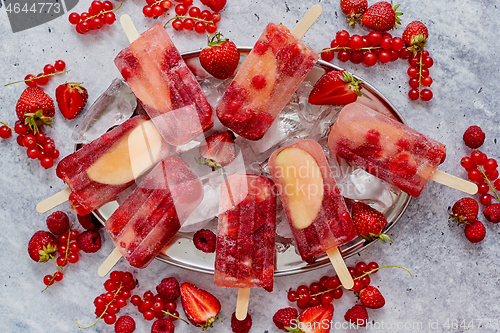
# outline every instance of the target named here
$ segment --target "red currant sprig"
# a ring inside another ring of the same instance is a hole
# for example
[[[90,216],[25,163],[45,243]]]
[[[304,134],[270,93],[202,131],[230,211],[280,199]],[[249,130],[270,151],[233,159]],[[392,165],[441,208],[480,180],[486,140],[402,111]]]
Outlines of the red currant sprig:
[[[147,17],[158,17],[162,15],[164,13],[168,11],[172,6],[172,2],[169,0],[146,0],[147,4],[143,9],[143,14]]]
[[[184,29],[187,30],[194,30],[198,33],[202,34],[206,32],[207,33],[212,34],[217,31],[217,26],[213,16],[218,13],[211,14],[209,11],[205,11],[209,13],[205,15],[200,15],[204,12],[201,12],[199,17],[180,15],[175,16],[165,23],[165,27],[171,22],[174,29],[179,31]],[[220,14],[216,19],[220,20]]]
[[[98,296],[94,299],[95,313],[98,318],[93,324],[83,327],[76,321],[79,328],[84,329],[92,327],[102,318],[106,324],[111,325],[116,322],[116,314],[127,304],[127,300],[131,297],[131,291],[136,288],[136,284],[132,274],[128,272],[118,271],[114,271],[110,274],[110,278],[104,282],[104,287],[106,292]]]
[[[138,295],[133,295],[131,298],[131,303],[136,306],[138,310],[143,316],[145,320],[150,321],[156,318],[160,319],[168,315],[170,320],[173,321],[179,319],[189,324],[188,322],[183,319],[179,317],[179,312],[176,310],[177,306],[175,300],[169,300],[163,299],[159,294],[155,295],[150,291],[146,291],[142,297]]]
[[[102,28],[106,24],[111,25],[116,21],[116,17],[114,13],[117,10],[122,6],[123,2],[120,2],[120,4],[116,9],[110,1],[106,1],[102,2],[98,0],[94,0],[89,8],[88,12],[86,12],[79,14],[75,12],[71,13],[68,19],[71,24],[75,25],[76,31],[81,34],[85,34],[91,30],[97,30]]]
[[[496,160],[492,158],[488,158],[486,154],[478,150],[473,150],[470,156],[463,157],[461,160],[462,167],[467,170],[469,179],[478,184],[478,192],[481,196],[479,201],[484,206],[489,206],[492,202],[493,198],[500,202],[500,197],[499,193],[500,189],[500,182],[498,168],[497,170],[498,164]],[[488,194],[490,188],[495,196]]]
[[[57,60],[54,65],[48,64],[44,66],[43,73],[41,73],[36,76],[29,74],[25,76],[24,80],[21,80],[5,84],[4,86],[8,86],[14,84],[24,82],[27,86],[32,87],[39,85],[40,86],[46,85],[51,77],[56,75],[68,73],[71,70],[65,70],[66,64],[61,60]]]
[[[18,135],[17,142],[20,146],[27,148],[26,154],[31,159],[39,159],[41,166],[47,169],[51,168],[54,164],[54,160],[60,156],[60,152],[56,149],[55,144],[53,139],[49,137],[38,128],[36,133],[32,131],[28,125],[17,120],[13,131]]]
[[[408,62],[410,66],[407,71],[408,75],[410,76],[409,83],[411,89],[408,94],[408,95],[411,100],[415,100],[419,99],[422,101],[428,101],[432,99],[433,95],[432,91],[428,88],[432,83],[433,81],[429,74],[429,69],[433,64],[433,59],[429,56],[429,52],[425,50],[418,52],[414,55],[413,54],[408,58]]]

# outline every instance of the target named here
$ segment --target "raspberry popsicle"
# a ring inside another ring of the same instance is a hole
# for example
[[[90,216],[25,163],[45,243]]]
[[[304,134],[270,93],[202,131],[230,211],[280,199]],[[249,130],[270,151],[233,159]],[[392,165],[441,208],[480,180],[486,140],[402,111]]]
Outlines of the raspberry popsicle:
[[[168,243],[180,228],[182,224],[203,199],[203,187],[201,181],[185,161],[174,156],[166,158],[157,164],[153,169],[119,207],[106,222],[106,228],[116,247],[132,266],[139,268],[145,268]]]
[[[232,82],[218,104],[216,111],[221,123],[245,138],[252,140],[257,140],[263,137],[277,116],[289,101],[292,95],[320,57],[315,51],[300,40],[301,36],[291,33],[284,25],[269,23],[266,28],[241,66]]]
[[[310,140],[300,140],[300,141],[277,150],[271,156],[269,160],[269,169],[276,184],[278,192],[295,239],[298,251],[304,261],[313,262],[315,257],[325,253],[330,249],[338,247],[354,239],[358,235],[355,226],[349,214],[344,200],[340,193],[321,147],[317,142]]]
[[[220,287],[242,288],[262,287],[268,291],[272,291],[275,261],[276,197],[276,191],[273,181],[266,177],[257,175],[232,174],[221,187],[214,278],[214,284]],[[246,307],[244,313],[242,320],[246,317]]]
[[[145,116],[135,116],[63,159],[58,163],[56,173],[70,188],[69,202],[78,215],[85,215],[97,208],[115,199],[118,194],[133,184],[135,179],[164,157],[169,155],[169,146],[162,138],[150,120]]]
[[[331,152],[387,182],[394,185],[411,196],[418,197],[436,171],[437,167],[446,159],[446,149],[444,145],[412,129],[407,126],[361,104],[353,103],[344,107],[340,113],[329,134],[328,143]]]
[[[166,141],[173,145],[181,145],[187,143],[206,130],[212,127],[214,122],[214,112],[195,77],[184,61],[162,25],[157,25],[144,32],[127,47],[118,54],[114,62],[124,78]],[[120,20],[123,24],[132,24],[124,15]],[[129,33],[126,29],[128,39],[134,39]]]

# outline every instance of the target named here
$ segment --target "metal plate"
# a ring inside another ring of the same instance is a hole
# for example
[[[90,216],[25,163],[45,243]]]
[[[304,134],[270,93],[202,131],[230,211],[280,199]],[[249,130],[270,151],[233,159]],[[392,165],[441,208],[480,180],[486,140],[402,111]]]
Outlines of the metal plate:
[[[167,248],[156,258],[160,261],[197,272],[213,274],[215,254],[206,254],[196,249],[192,240],[193,233],[178,233]],[[331,265],[326,254],[317,258],[315,262],[310,264],[304,262],[296,252],[292,244],[286,251],[277,253],[275,276],[282,276],[300,273]],[[364,80],[361,87],[366,102],[374,109],[392,116],[403,123],[406,123],[398,110],[373,86]],[[392,228],[404,213],[411,199],[407,193],[401,193],[395,196],[393,205],[384,212],[388,222],[385,233]],[[354,240],[342,246],[341,251],[343,257],[347,258],[356,254],[378,241],[367,241],[359,237]],[[342,70],[342,68],[326,62],[319,60],[305,80],[314,84],[325,71],[336,70]],[[208,75],[200,65],[198,58],[200,51],[186,53],[182,55],[195,74],[202,77]],[[103,223],[110,217],[119,204],[115,201],[105,205],[93,213]],[[242,58],[240,64],[252,48],[239,48]],[[362,79],[355,75],[356,79]]]

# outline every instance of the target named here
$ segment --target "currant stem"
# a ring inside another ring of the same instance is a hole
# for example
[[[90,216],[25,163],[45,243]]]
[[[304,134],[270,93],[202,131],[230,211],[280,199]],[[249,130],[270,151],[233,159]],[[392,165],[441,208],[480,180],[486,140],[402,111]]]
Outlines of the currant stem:
[[[14,131],[14,128],[10,127],[8,124],[1,121],[0,120],[0,124],[1,124],[9,128],[10,130]]]
[[[114,299],[109,302],[108,302],[101,315],[97,318],[95,322],[89,326],[84,327],[80,326],[80,325],[77,320],[75,320],[79,328],[84,329],[86,329],[94,326],[106,313],[109,306],[115,299],[117,295],[121,290],[123,288],[123,284],[120,280],[120,285],[119,287],[114,294]]]
[[[479,171],[480,171],[487,182],[489,187],[491,188],[495,195],[497,201],[500,201],[500,197],[499,193],[498,193],[485,173],[482,167],[478,165],[478,167]]]
[[[40,76],[34,77],[30,79],[17,81],[6,84],[3,86],[7,86],[18,83],[34,81],[40,78],[44,77],[48,77],[60,74],[65,74],[71,71],[69,70],[65,70],[57,72],[48,74],[44,74]]]
[[[42,292],[46,291],[49,287],[50,286],[52,285],[55,278],[56,273],[58,273],[62,270],[63,266],[59,266],[57,263],[57,262],[54,257],[50,253],[50,257],[54,262],[58,268],[57,272],[55,273],[54,274],[51,279],[50,282]],[[69,250],[70,237],[73,224],[72,224],[68,232],[68,238],[66,246],[65,257],[65,261],[67,261]]]
[[[194,20],[206,23],[213,23],[213,21],[208,21],[200,18],[183,15],[176,15],[176,16],[167,21],[164,25],[164,28],[166,28],[166,27],[170,22],[180,18],[190,18]]]
[[[119,6],[117,8],[113,8],[113,9],[107,11],[103,11],[95,15],[89,17],[84,20],[87,21],[94,18],[105,14],[109,12],[112,12],[117,10],[122,6],[123,2],[121,2]]]
[[[405,270],[410,274],[411,278],[413,278],[413,276],[411,272],[406,268],[402,266],[398,265],[384,265],[386,266],[381,266],[379,267],[366,272],[363,274],[357,277],[353,278],[353,280],[358,280],[383,268],[394,267],[401,268]],[[310,295],[311,297],[318,296],[322,295],[322,294],[336,290],[343,286],[341,283],[340,285],[333,289],[328,289],[318,293]]]
[[[182,321],[189,325],[190,325],[190,323],[182,318],[179,317],[172,314],[168,311],[164,310],[161,310],[162,312],[166,314]]]
[[[350,47],[344,46],[337,46],[337,47],[326,49],[324,49],[318,52],[320,54],[324,52],[334,51],[337,50],[350,50],[359,51],[357,50],[366,51],[370,51],[376,49],[380,49],[383,47],[379,46],[362,47],[358,49],[354,49]]]

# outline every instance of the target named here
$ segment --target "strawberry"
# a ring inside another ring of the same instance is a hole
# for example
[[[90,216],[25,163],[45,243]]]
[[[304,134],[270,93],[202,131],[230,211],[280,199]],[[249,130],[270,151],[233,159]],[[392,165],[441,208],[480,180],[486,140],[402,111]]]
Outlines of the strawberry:
[[[466,237],[470,242],[475,243],[482,241],[484,239],[486,232],[486,230],[483,223],[477,220],[465,226],[464,233]]]
[[[479,126],[474,125],[467,128],[463,135],[463,140],[466,146],[470,148],[475,149],[479,148],[484,142],[485,138],[485,134]]]
[[[385,299],[377,288],[373,286],[367,286],[360,291],[359,296],[361,304],[367,308],[373,309],[377,309],[383,307],[385,304]]]
[[[309,96],[308,102],[315,105],[345,105],[356,101],[357,97],[362,95],[359,89],[359,85],[362,81],[355,79],[352,74],[344,70],[342,71],[331,71],[323,75],[315,84]]]
[[[200,289],[193,285],[188,283],[182,283],[180,287],[181,299],[182,305],[185,313],[190,322],[194,325],[206,329],[213,326],[214,321],[222,319],[217,316],[221,308],[221,305],[218,299],[207,291]]]
[[[240,57],[240,54],[234,43],[223,37],[220,33],[216,33],[212,38],[208,38],[208,47],[203,49],[200,54],[199,59],[202,66],[206,71],[216,78],[221,79],[225,79],[233,75],[238,65]]]
[[[51,254],[57,251],[58,240],[51,232],[41,230],[34,233],[30,240],[28,244],[28,252],[30,256],[34,261],[39,262],[45,262],[49,260],[51,256]]]
[[[352,217],[353,221],[356,226],[359,235],[367,240],[373,240],[379,238],[384,242],[388,241],[393,242],[388,235],[381,233],[387,224],[387,220],[383,214],[366,204],[361,202],[354,202],[352,208]]]
[[[493,223],[499,223],[500,221],[500,203],[490,204],[487,208],[485,208],[483,212],[487,220]]]
[[[426,26],[422,22],[418,21],[411,21],[406,27],[403,33],[402,38],[406,46],[412,51],[416,52],[423,49],[428,39],[428,30]]]
[[[298,313],[297,309],[291,307],[278,310],[274,315],[272,319],[273,319],[274,324],[280,329],[286,332],[290,332],[285,328],[293,326],[294,320],[296,324],[296,322],[298,317]]]
[[[296,319],[292,321],[292,326],[287,330],[294,333],[326,333],[330,332],[332,318],[334,312],[334,308],[332,304],[330,304],[327,306],[321,305],[308,308],[301,312],[299,316],[298,323]]]
[[[16,112],[19,120],[30,126],[30,127],[35,133],[38,132],[38,126],[47,125],[51,126],[55,110],[54,102],[51,97],[44,92],[40,87],[27,87],[21,95],[16,105]]]
[[[87,101],[88,97],[88,93],[86,89],[80,83],[70,82],[71,83],[60,84],[56,89],[56,99],[59,109],[64,117],[67,119],[74,119],[81,111],[85,105]]]
[[[346,321],[354,323],[361,327],[365,327],[368,321],[368,314],[366,308],[361,305],[357,304],[356,304],[345,313],[344,318]]]
[[[396,24],[400,24],[401,21],[399,16],[403,14],[397,11],[399,4],[393,7],[393,2],[389,3],[385,1],[380,1],[372,5],[367,9],[363,15],[362,20],[363,25],[373,30],[387,31],[393,28],[397,28]]]
[[[205,6],[206,5],[215,12],[219,12],[224,8],[226,4],[226,0],[207,0],[209,1],[204,1]]]
[[[355,27],[355,22],[362,23],[361,18],[363,14],[367,9],[368,5],[367,0],[340,0],[340,6],[342,11],[347,17],[347,21],[349,24],[349,26]]]
[[[479,204],[475,199],[466,197],[460,199],[453,205],[452,210],[452,214],[450,214],[450,218],[459,224],[466,223],[470,223],[474,222],[477,218],[479,208]]]
[[[199,148],[199,152],[201,156],[205,158],[216,162],[223,166],[230,164],[236,157],[236,146],[234,142],[234,134],[230,131],[224,131],[226,132],[218,133],[214,134],[206,138],[206,142],[201,144]]]

